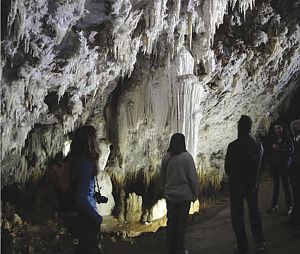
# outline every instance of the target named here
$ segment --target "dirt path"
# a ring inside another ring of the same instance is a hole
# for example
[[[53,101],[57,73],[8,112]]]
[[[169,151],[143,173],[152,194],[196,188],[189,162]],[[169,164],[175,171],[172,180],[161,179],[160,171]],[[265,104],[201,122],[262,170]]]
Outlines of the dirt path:
[[[214,205],[204,210],[202,209],[200,214],[189,219],[186,235],[186,248],[190,250],[191,254],[232,254],[235,241],[231,225],[229,206],[228,199],[220,200]],[[5,231],[1,232],[1,253],[14,254],[12,253],[29,254],[69,254],[73,253],[73,249],[72,240],[70,236],[60,224],[53,223],[53,221],[45,221],[41,224],[32,224],[23,222],[18,226],[11,229],[10,234]],[[259,194],[259,199],[265,236],[268,243],[268,254],[300,254],[300,238],[297,239],[292,236],[291,231],[283,222],[286,217],[284,214],[283,197],[280,197],[279,210],[276,214],[267,214],[266,211],[271,199],[272,183],[267,179],[261,186]],[[166,237],[165,228],[162,228],[155,233],[145,233],[138,237],[132,238],[126,238],[123,240],[115,234],[104,234],[104,254],[166,254]],[[250,254],[254,254],[255,247],[250,233],[248,220],[246,219],[247,230],[251,250]]]
[[[222,202],[209,209],[205,212],[200,213],[194,220],[190,219],[186,234],[186,246],[190,251],[191,254],[231,254],[235,243],[230,218],[230,211],[228,207],[228,202]],[[275,214],[267,214],[266,210],[270,202],[272,184],[269,180],[260,185],[259,200],[263,223],[264,232],[268,243],[268,249],[267,253],[276,254],[300,254],[300,239],[292,237],[290,229],[285,226],[283,222],[286,217],[284,214],[284,204],[281,196],[279,211]],[[155,233],[148,233],[136,238],[132,240],[116,242],[115,243],[108,239],[104,241],[105,250],[105,254],[117,254],[121,253],[140,254],[166,254],[166,244],[165,229],[162,229]],[[246,220],[247,230],[251,252],[249,253],[254,253],[255,247],[250,232],[249,225],[246,212]]]

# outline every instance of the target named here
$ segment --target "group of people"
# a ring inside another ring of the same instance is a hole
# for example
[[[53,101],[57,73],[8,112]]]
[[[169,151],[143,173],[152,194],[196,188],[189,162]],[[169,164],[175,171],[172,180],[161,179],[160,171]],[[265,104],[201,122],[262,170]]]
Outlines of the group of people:
[[[294,139],[290,138],[287,131],[282,123],[278,122],[274,123],[274,133],[267,137],[262,142],[250,136],[252,121],[249,116],[242,115],[238,123],[238,138],[228,145],[225,161],[225,171],[228,176],[232,226],[236,237],[237,244],[234,250],[234,254],[243,254],[248,253],[249,249],[248,243],[245,231],[244,218],[244,198],[248,206],[251,231],[254,239],[257,245],[257,252],[264,252],[266,249],[266,241],[263,234],[261,217],[259,211],[257,199],[262,160],[264,165],[269,167],[273,180],[273,192],[271,206],[266,212],[272,213],[276,212],[278,208],[280,181],[281,180],[285,195],[286,214],[290,216],[286,221],[288,225],[295,227],[300,226],[300,212],[299,208],[300,202],[300,139],[300,120],[291,121],[291,131]]]
[[[237,245],[234,250],[234,254],[243,254],[249,251],[244,222],[244,198],[247,202],[249,211],[251,229],[258,251],[264,251],[266,247],[266,242],[263,234],[261,217],[259,212],[257,196],[260,170],[264,148],[262,144],[250,135],[252,123],[250,116],[242,115],[238,123],[238,138],[229,144],[225,159],[225,171],[228,177],[231,215],[233,229],[236,237]],[[168,150],[162,159],[160,174],[160,183],[167,205],[167,240],[168,254],[188,254],[189,252],[184,246],[184,236],[191,202],[197,200],[199,195],[199,181],[192,155],[186,150],[185,137],[180,133],[175,133],[171,138]],[[75,254],[98,254],[103,253],[98,238],[102,218],[97,209],[95,197],[95,179],[98,173],[98,162],[100,154],[95,128],[91,126],[82,126],[75,132],[68,158],[71,165],[71,184],[75,192],[75,202],[78,215],[78,221],[81,225],[81,235],[78,240],[75,250]],[[276,212],[278,207],[279,179],[281,179],[285,194],[287,211],[291,216],[289,223],[293,225],[300,225],[299,220],[300,176],[299,158],[299,133],[292,129],[294,136],[298,136],[298,140],[289,139],[281,125],[276,123],[275,128],[276,134],[270,145],[270,165],[273,170],[274,190],[270,212]],[[291,195],[289,182],[290,176],[292,181],[293,196]]]
[[[235,234],[237,244],[234,250],[234,254],[245,254],[249,252],[249,246],[245,230],[244,217],[244,200],[246,200],[248,206],[251,232],[256,243],[258,252],[265,252],[267,245],[262,228],[262,221],[258,205],[258,196],[259,182],[262,160],[269,162],[273,178],[274,188],[271,207],[267,212],[276,212],[278,207],[279,191],[279,183],[281,179],[285,194],[287,213],[290,216],[287,223],[292,226],[300,226],[300,127],[300,120],[293,121],[291,124],[291,130],[294,138],[290,139],[282,124],[278,123],[275,124],[275,134],[267,143],[251,137],[252,119],[248,116],[242,115],[238,122],[238,138],[229,144],[227,150],[225,160],[225,172],[228,177],[230,204],[232,226]],[[199,192],[199,183],[194,162],[192,156],[186,151],[184,134],[177,133],[172,136],[168,150],[161,163],[161,185],[164,191],[164,195],[167,201],[167,242],[169,254],[189,254],[188,250],[184,248],[184,233],[187,222],[190,204],[197,199]],[[293,194],[290,191],[292,186]]]
[[[274,134],[270,138],[265,140],[265,145],[266,149],[268,149],[266,161],[269,165],[270,170],[273,178],[273,194],[272,199],[271,206],[268,210],[269,213],[277,212],[278,208],[278,204],[280,185],[280,180],[284,191],[285,199],[286,211],[287,215],[293,215],[293,196],[291,190],[292,186],[294,191],[294,182],[296,176],[295,173],[297,173],[297,162],[298,144],[297,140],[290,138],[287,131],[285,127],[282,123],[278,122],[274,126]],[[295,122],[292,122],[291,129],[296,137],[297,129],[292,127]]]

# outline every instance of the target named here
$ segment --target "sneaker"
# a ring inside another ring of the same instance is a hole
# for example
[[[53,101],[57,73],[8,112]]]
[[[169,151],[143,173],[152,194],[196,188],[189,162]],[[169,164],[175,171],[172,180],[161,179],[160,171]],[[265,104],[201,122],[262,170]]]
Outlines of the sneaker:
[[[265,252],[266,251],[266,247],[267,247],[266,241],[262,241],[259,245],[258,243],[257,250],[258,253]]]
[[[287,212],[287,215],[292,215],[293,209],[292,205],[291,207],[290,205]]]
[[[278,205],[274,205],[276,206],[272,206],[271,208],[267,209],[267,213],[273,213],[277,212],[278,208]]]

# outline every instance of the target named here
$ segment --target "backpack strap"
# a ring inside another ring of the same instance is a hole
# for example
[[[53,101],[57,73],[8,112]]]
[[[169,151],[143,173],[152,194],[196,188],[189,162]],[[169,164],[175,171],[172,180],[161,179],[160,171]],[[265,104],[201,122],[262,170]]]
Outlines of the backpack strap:
[[[97,189],[99,193],[101,189],[101,187],[99,187],[98,179],[97,176],[94,176],[94,184],[95,182],[94,187],[94,192],[96,192],[96,187],[97,185]]]

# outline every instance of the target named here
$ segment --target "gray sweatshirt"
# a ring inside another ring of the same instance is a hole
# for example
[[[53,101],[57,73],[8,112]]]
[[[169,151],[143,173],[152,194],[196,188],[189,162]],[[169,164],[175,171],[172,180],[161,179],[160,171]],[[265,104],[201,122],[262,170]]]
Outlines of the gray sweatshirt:
[[[189,152],[183,152],[179,154],[172,156],[168,153],[163,157],[161,165],[160,178],[160,183],[162,188],[164,192],[165,197],[168,201],[175,202],[190,201],[194,201],[197,199],[199,192],[199,180],[197,175],[195,166],[193,158]]]

